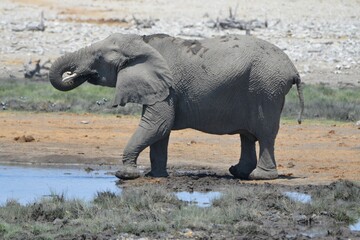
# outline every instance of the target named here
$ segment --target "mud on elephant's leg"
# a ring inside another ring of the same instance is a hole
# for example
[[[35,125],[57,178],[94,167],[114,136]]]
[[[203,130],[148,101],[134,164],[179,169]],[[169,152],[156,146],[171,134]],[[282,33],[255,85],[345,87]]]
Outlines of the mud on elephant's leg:
[[[256,167],[257,161],[256,157],[255,138],[249,137],[243,134],[240,135],[241,141],[241,153],[240,160],[238,164],[234,166],[231,166],[229,170],[232,175],[237,178],[244,179],[248,179],[248,178],[250,174]]]
[[[273,138],[264,140],[260,139],[259,138],[260,149],[260,153],[259,160],[257,164],[256,169],[253,170],[249,176],[249,179],[260,180],[267,180],[274,179],[278,177],[278,171],[277,173],[275,158],[274,153],[274,149],[275,137]]]
[[[167,177],[168,173],[166,168],[167,164],[168,152],[168,148],[169,136],[168,136],[164,138],[155,143],[150,146],[150,155],[151,167],[151,171],[146,174],[146,176],[153,177]]]
[[[126,180],[131,179],[135,179],[141,176],[140,172],[137,168],[137,159],[140,153],[148,146],[146,142],[142,137],[148,135],[147,130],[140,127],[138,127],[134,134],[132,136],[125,148],[124,150],[122,159],[123,165],[115,174],[115,176],[121,179]]]
[[[174,122],[175,115],[174,114],[174,107],[173,99],[170,97],[164,101],[155,103],[154,105],[144,106],[142,117],[139,126],[129,141],[123,153],[123,166],[120,170],[116,172],[116,177],[123,179],[134,179],[140,177],[140,172],[137,168],[137,159],[139,155],[146,147],[151,146],[151,155],[152,161],[151,165],[152,169],[151,173],[155,175],[164,175],[164,166],[166,171],[166,164],[167,156],[164,159],[164,155],[167,155],[167,146],[169,135]],[[155,154],[160,154],[161,158],[156,160],[155,159]]]

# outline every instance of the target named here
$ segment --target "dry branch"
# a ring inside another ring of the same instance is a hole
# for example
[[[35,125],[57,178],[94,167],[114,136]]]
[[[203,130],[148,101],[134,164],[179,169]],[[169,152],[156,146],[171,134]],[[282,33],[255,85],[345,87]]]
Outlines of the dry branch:
[[[234,13],[231,7],[229,9],[229,17],[222,19],[218,18],[215,20],[210,20],[208,23],[208,27],[213,28],[217,28],[218,30],[223,29],[233,29],[246,30],[250,35],[250,30],[254,30],[256,28],[265,28],[269,27],[267,21],[261,21],[257,19],[255,19],[248,21],[237,19],[236,16],[237,7],[236,6]]]
[[[159,20],[157,19],[151,19],[153,18],[145,19],[140,19],[136,18],[133,14],[133,19],[134,23],[138,29],[143,28],[153,28],[151,27],[155,26],[155,22]]]
[[[24,77],[27,78],[39,77],[43,77],[48,75],[48,72],[50,68],[46,66],[48,64],[52,62],[50,60],[47,60],[44,64],[40,65],[40,60],[35,61],[35,66],[32,70],[31,68],[30,70],[32,63],[31,59],[28,64],[24,65],[25,70]],[[47,70],[46,71],[46,73],[40,73],[41,69]]]

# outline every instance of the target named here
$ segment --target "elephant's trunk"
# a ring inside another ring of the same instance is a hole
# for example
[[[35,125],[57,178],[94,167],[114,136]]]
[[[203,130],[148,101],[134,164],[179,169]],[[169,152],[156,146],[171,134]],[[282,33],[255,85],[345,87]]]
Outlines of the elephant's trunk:
[[[49,72],[49,79],[52,85],[57,89],[63,91],[68,91],[73,89],[85,82],[87,79],[86,77],[82,77],[81,75],[77,73],[78,66],[81,54],[78,52],[68,54],[59,58],[53,63]]]

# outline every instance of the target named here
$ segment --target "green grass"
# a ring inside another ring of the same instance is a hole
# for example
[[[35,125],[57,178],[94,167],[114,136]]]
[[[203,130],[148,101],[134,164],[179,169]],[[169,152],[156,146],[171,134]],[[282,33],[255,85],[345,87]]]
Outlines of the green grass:
[[[43,111],[48,112],[57,111],[80,112],[114,113],[127,114],[136,114],[140,113],[141,107],[136,104],[129,104],[124,107],[112,108],[112,102],[115,92],[115,88],[100,87],[85,83],[82,86],[67,92],[62,92],[57,90],[48,82],[25,80],[17,80],[16,81],[4,80],[0,82],[0,102],[5,103],[5,107],[10,110],[33,111]]]
[[[128,104],[124,107],[112,108],[111,104],[116,89],[96,86],[86,83],[75,89],[68,92],[62,92],[53,88],[49,82],[25,80],[2,80],[0,83],[0,102],[6,103],[6,108],[10,110],[35,111],[59,111],[82,112],[110,113],[131,114],[139,114],[141,111],[141,106],[134,104]],[[305,108],[304,119],[325,119],[341,121],[356,121],[360,119],[360,88],[356,87],[350,88],[332,88],[321,84],[319,85],[305,85],[304,90]],[[295,87],[293,87],[287,96],[283,112],[282,117],[286,119],[295,119],[300,109]],[[103,99],[107,99],[106,103]]]
[[[346,88],[332,88],[322,84],[318,85],[305,85],[304,88],[305,109],[304,118],[313,119],[327,119],[345,121],[356,121],[360,119],[360,87]],[[289,118],[295,118],[300,108],[295,86],[293,87],[287,96],[282,116]]]

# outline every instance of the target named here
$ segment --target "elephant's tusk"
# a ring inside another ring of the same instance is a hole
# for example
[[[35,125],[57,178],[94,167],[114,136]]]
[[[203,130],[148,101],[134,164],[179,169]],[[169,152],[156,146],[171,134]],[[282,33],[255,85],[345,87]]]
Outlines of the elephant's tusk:
[[[67,72],[63,74],[67,74],[69,76],[63,77],[62,82],[66,82],[65,83],[70,81],[75,77],[77,76],[77,73],[72,73],[71,75],[71,72]]]

